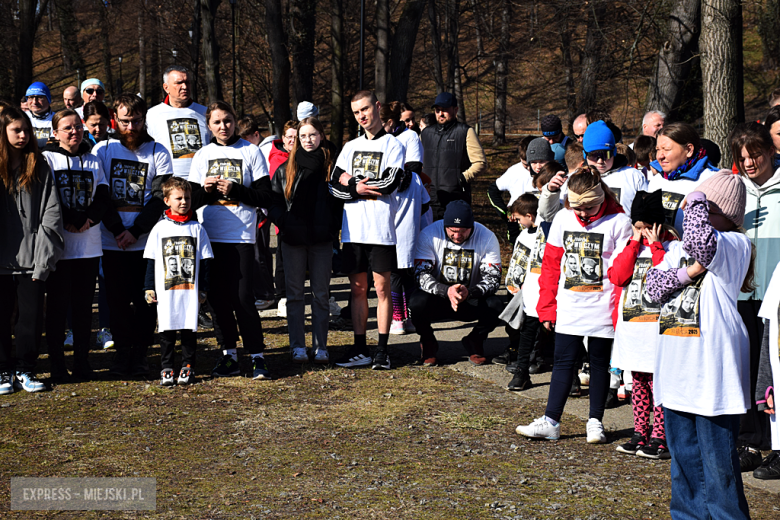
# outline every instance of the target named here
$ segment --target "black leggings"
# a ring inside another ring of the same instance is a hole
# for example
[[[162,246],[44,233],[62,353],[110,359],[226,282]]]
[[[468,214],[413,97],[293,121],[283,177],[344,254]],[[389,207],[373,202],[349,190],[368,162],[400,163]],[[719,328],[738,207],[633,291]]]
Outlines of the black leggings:
[[[45,283],[41,281],[33,281],[31,273],[21,275],[0,275],[0,372],[4,372],[16,370],[22,372],[33,372],[36,364],[43,323],[43,315]],[[14,358],[12,336],[11,317],[18,297],[18,319],[13,333],[16,339],[16,358]]]
[[[453,310],[448,298],[435,295],[426,292],[418,288],[412,295],[408,302],[413,324],[422,341],[435,340],[432,323],[446,321],[477,322],[469,336],[484,341],[487,337],[500,323],[499,315],[504,308],[504,304],[500,298],[494,295],[478,298],[473,306],[473,300],[469,300],[458,306],[458,311]]]
[[[145,349],[153,343],[156,320],[156,308],[146,303],[143,290],[147,264],[147,260],[143,258],[143,251],[107,251],[103,255],[103,269],[110,314],[110,325],[117,352],[135,347],[145,356]]]
[[[177,332],[176,330],[164,331],[160,333],[161,368],[165,369],[174,369],[174,361],[175,347]],[[196,332],[189,330],[180,330],[181,339],[182,361],[181,366],[194,365],[197,342]]]
[[[556,421],[560,421],[572,384],[573,378],[577,369],[575,365],[579,352],[583,345],[583,336],[568,335],[556,332],[555,345],[554,363],[545,415]],[[588,344],[588,350],[590,357],[590,384],[589,388],[590,404],[589,418],[595,418],[602,421],[610,382],[609,367],[613,338],[605,338],[589,337]]]
[[[239,328],[244,346],[250,354],[261,353],[264,349],[263,333],[261,320],[255,306],[253,277],[254,271],[254,245],[245,243],[225,243],[211,242],[214,257],[210,269],[210,290],[208,296],[215,320],[218,324],[224,339],[224,348],[235,348],[239,338]]]

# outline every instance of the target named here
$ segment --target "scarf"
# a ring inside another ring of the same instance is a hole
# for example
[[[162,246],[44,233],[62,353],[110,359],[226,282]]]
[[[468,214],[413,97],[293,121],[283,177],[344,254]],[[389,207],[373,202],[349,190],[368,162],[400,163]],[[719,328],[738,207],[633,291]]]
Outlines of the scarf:
[[[187,214],[183,215],[173,214],[170,208],[167,208],[164,213],[166,218],[176,223],[182,224],[187,222],[191,220],[193,216],[193,212],[191,208]]]
[[[705,148],[701,147],[696,155],[695,154],[682,165],[672,172],[668,173],[664,172],[658,160],[651,162],[650,166],[662,174],[665,179],[673,181],[680,179],[684,179],[696,181],[705,169],[717,170],[717,167],[710,163]]]
[[[325,165],[325,155],[321,145],[315,150],[308,152],[302,146],[298,148],[295,157],[295,161],[298,167],[314,172],[318,172],[322,171]]]

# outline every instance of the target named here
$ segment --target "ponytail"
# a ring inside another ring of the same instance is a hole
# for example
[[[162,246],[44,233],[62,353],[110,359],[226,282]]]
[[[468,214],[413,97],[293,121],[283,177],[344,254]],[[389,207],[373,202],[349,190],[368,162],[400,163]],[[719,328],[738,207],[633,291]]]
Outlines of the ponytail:
[[[582,194],[594,188],[595,186],[600,185],[605,195],[604,204],[610,199],[617,205],[620,206],[620,203],[615,194],[603,180],[598,170],[593,166],[582,166],[574,171],[569,177],[567,186],[569,191],[578,194]],[[564,202],[565,209],[572,209],[567,196]]]

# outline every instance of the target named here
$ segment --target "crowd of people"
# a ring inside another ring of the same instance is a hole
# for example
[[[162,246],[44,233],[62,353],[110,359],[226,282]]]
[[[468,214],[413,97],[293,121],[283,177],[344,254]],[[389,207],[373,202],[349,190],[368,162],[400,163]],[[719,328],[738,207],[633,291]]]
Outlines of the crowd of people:
[[[173,66],[163,76],[164,101],[150,109],[138,95],[120,94],[106,107],[104,84],[96,77],[63,91],[63,109],[54,113],[49,88],[39,81],[30,85],[22,105],[0,104],[0,285],[6,297],[0,299],[0,394],[48,389],[36,374],[40,335],[45,329],[52,384],[94,378],[90,362],[93,299],[98,281],[99,347],[116,349],[109,373],[120,377],[149,375],[148,350],[159,332],[161,386],[193,383],[198,325],[213,326],[222,355],[210,374],[216,378],[240,376],[239,343],[251,359],[253,380],[271,379],[259,311],[273,307],[287,320],[291,362],[391,370],[390,334],[418,334],[421,365],[436,366],[439,346],[432,324],[443,321],[477,322],[461,342],[474,366],[489,363],[484,347],[488,335],[503,323],[509,344],[493,361],[513,374],[507,389],[518,392],[532,387],[531,374],[552,369],[545,415],[516,429],[521,436],[558,440],[566,401],[590,387],[586,442],[605,444],[604,411],[630,395],[635,435],[616,450],[651,459],[671,459],[673,517],[749,518],[740,473],[752,470],[757,478],[780,479],[780,428],[775,424],[773,387],[780,383],[779,323],[780,167],[780,89],[774,92],[764,121],[736,125],[728,139],[733,165],[720,165],[721,151],[686,122],[669,121],[657,110],[644,115],[641,135],[626,146],[622,132],[603,111],[581,114],[571,122],[572,136],[566,135],[559,117],[550,113],[539,122],[542,135],[522,138],[516,163],[488,187],[488,199],[502,219],[514,251],[503,270],[498,236],[476,220],[471,206],[473,180],[487,172],[487,159],[474,129],[457,120],[457,99],[441,92],[418,123],[413,108],[402,102],[380,103],[372,91],[356,92],[349,103],[361,133],[339,149],[327,139],[315,105],[304,100],[279,135],[265,137],[253,117],[240,118],[223,100],[204,106],[193,101],[187,68]],[[330,359],[328,328],[352,329],[354,342],[340,359]],[[349,304],[341,310],[329,292],[333,272],[349,275]],[[377,346],[366,345],[370,286],[377,294]],[[305,341],[305,280],[311,289],[312,348]],[[272,225],[279,240],[274,259],[269,243]],[[65,346],[74,349],[70,371],[66,365]],[[181,362],[174,362],[177,336],[181,345]]]

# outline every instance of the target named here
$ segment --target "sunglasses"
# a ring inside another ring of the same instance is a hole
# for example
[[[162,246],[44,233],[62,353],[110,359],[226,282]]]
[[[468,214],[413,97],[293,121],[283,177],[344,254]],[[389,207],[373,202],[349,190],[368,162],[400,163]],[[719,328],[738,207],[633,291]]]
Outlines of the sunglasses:
[[[99,95],[105,94],[103,93],[106,92],[102,89],[98,88],[99,89],[88,88],[84,90],[88,95],[92,95],[92,94],[96,93]]]
[[[575,133],[574,135],[575,139],[580,140],[580,139],[584,138],[584,134],[577,134]]]
[[[600,160],[606,161],[613,157],[612,151],[608,150],[596,150],[586,154],[587,159],[596,162]]]

